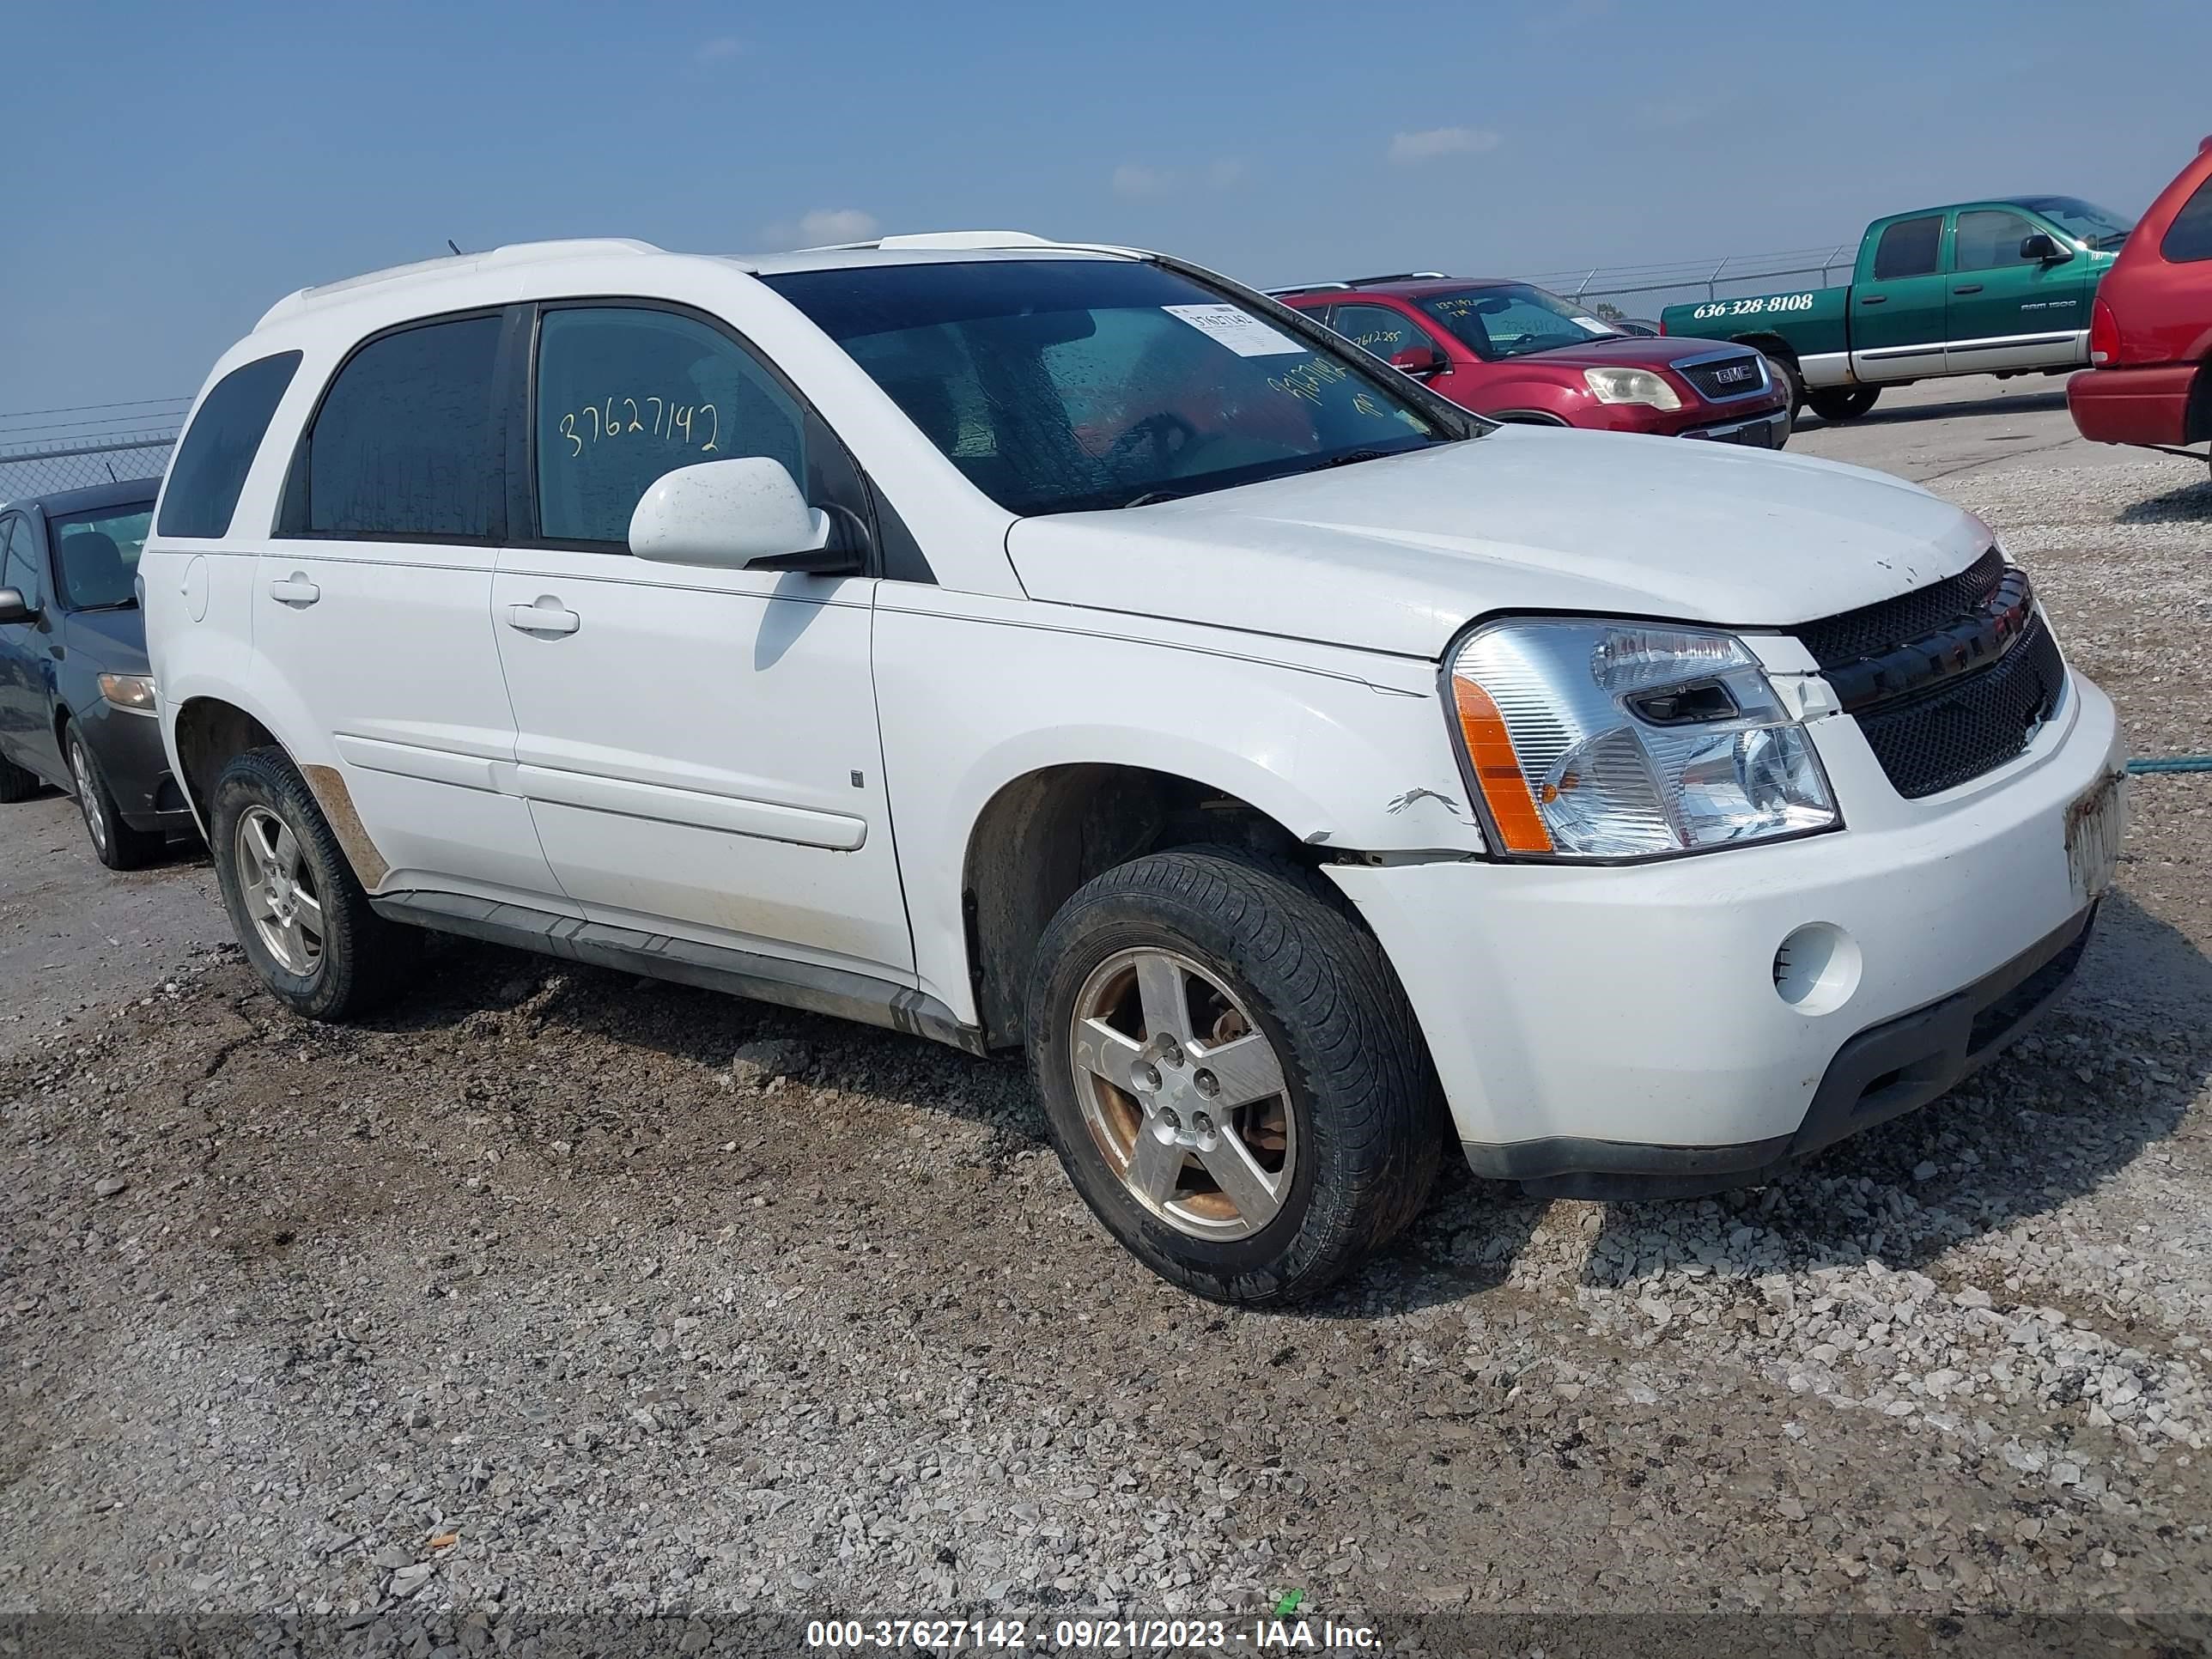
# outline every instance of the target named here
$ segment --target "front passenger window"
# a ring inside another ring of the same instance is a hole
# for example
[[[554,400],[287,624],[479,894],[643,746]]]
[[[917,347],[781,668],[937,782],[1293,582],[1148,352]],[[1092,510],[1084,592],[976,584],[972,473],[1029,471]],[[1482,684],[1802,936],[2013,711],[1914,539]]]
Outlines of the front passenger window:
[[[797,404],[744,349],[719,331],[682,313],[641,307],[577,307],[547,309],[542,319],[538,350],[536,435],[539,532],[548,541],[626,548],[631,514],[645,492],[662,474],[684,466],[733,457],[768,457],[780,462],[803,489],[807,484],[803,416]]]

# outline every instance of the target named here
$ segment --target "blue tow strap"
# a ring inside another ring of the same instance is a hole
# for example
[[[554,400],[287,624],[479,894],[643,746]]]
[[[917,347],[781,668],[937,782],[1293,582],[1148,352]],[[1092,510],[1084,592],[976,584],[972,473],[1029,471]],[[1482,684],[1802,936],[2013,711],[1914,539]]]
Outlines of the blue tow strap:
[[[2126,763],[2126,770],[2132,774],[2212,772],[2212,755],[2185,756],[2133,758]]]

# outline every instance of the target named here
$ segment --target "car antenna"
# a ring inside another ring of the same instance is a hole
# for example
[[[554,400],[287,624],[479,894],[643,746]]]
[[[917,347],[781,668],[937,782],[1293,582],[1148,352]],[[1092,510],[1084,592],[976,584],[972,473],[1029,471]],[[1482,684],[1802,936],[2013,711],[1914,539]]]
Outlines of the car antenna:
[[[452,238],[447,239],[447,246],[454,256],[461,256],[462,251]]]

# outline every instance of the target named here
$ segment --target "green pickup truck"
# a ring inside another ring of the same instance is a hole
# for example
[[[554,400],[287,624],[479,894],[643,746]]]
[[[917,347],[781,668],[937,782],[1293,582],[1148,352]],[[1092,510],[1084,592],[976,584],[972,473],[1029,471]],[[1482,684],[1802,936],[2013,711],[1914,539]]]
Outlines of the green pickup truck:
[[[1875,220],[1865,231],[1850,283],[1845,286],[1792,290],[1668,307],[1662,315],[1664,335],[1730,340],[1758,348],[1778,364],[1790,381],[1796,403],[1831,421],[1851,419],[1873,408],[1882,386],[1943,376],[1980,374],[2063,373],[2087,365],[2092,296],[2134,222],[2072,197],[2041,194],[1929,208]]]

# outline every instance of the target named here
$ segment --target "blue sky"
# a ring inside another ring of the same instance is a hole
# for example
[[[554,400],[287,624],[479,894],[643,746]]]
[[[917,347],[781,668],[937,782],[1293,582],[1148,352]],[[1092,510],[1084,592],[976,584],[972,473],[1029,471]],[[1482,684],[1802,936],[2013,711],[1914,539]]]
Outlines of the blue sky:
[[[2138,211],[2212,128],[2212,6],[2203,0],[1854,0],[1853,5],[1358,1],[1254,6],[1227,0],[1043,0],[1043,3],[466,3],[105,5],[84,0],[9,9],[6,252],[0,260],[0,412],[191,393],[216,355],[290,289],[461,246],[580,234],[635,234],[674,247],[738,252],[886,230],[981,225],[1164,247],[1261,284],[1410,266],[1507,274],[1796,247],[1852,235],[1869,216],[1954,197],[2052,190]]]

